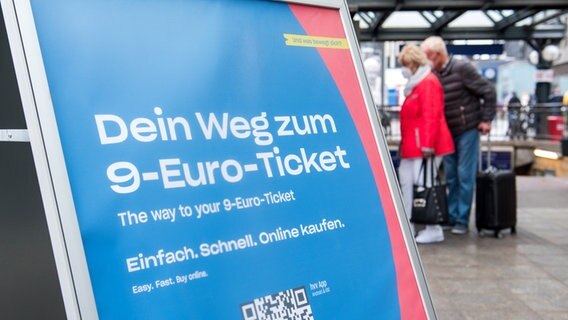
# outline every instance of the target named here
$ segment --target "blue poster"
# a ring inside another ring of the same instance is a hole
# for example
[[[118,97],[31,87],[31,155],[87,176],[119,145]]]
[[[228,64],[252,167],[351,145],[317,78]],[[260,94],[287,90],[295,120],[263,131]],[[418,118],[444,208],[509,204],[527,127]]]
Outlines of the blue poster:
[[[370,319],[426,318],[413,271],[388,187],[338,10],[268,1],[202,0],[95,0],[31,0],[32,8],[99,318],[104,319]]]

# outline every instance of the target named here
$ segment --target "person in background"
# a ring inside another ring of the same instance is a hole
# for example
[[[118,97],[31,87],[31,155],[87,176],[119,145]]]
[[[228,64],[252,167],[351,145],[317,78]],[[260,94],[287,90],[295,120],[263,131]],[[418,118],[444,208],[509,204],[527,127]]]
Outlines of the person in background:
[[[521,102],[515,91],[513,91],[506,104],[505,109],[507,113],[508,126],[507,133],[511,138],[515,138],[519,134],[520,128],[518,128],[520,125],[520,121],[519,117],[520,113]]]
[[[560,108],[563,101],[563,96],[559,85],[556,85],[552,91],[548,99],[548,103],[552,103],[548,106],[550,106],[549,110],[545,115],[544,113],[543,117],[555,115],[556,116],[562,115]]]
[[[426,56],[417,45],[408,45],[403,48],[398,60],[403,67],[403,76],[409,80],[404,88],[405,100],[400,111],[401,144],[400,148],[401,160],[399,168],[399,178],[406,212],[410,214],[412,208],[413,194],[413,187],[416,182],[422,181],[425,168],[421,170],[423,157],[435,162],[435,169],[439,166],[442,160],[442,156],[454,152],[454,147],[452,139],[444,117],[443,91],[440,83],[436,76],[432,73]],[[428,225],[416,235],[416,243],[430,243],[444,241],[444,235],[440,225]]]
[[[516,92],[513,91],[511,94],[511,96],[508,100],[507,105],[519,105],[521,101],[520,100],[516,93]]]
[[[491,129],[491,123],[496,111],[496,92],[494,86],[480,75],[474,66],[468,62],[449,56],[443,39],[437,36],[433,36],[426,39],[421,46],[431,63],[436,74],[440,80],[444,91],[446,120],[452,135],[456,151],[451,155],[444,157],[444,168],[446,175],[448,187],[448,205],[450,225],[454,234],[467,234],[470,214],[472,204],[477,171],[480,148],[480,142],[479,133],[488,134]]]
[[[548,102],[555,103],[561,103],[563,100],[563,96],[559,85],[556,85],[551,92],[551,93],[548,99]]]

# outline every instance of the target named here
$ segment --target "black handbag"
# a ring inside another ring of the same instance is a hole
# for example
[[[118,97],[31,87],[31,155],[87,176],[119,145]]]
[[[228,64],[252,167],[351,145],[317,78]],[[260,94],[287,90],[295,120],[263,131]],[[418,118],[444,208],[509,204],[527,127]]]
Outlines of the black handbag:
[[[441,172],[438,168],[436,173],[436,178],[434,178],[434,156],[429,160],[426,158],[423,159],[420,171],[424,170],[422,185],[414,184],[412,208],[410,221],[417,224],[443,224],[448,222],[448,213],[447,200],[446,185],[441,176]],[[427,185],[428,167],[428,161],[430,164],[430,186]]]

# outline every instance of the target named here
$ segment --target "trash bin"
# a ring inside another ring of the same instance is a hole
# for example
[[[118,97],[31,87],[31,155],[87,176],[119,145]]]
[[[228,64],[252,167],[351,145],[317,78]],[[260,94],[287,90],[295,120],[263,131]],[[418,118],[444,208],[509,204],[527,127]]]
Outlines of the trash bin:
[[[564,130],[564,120],[562,116],[547,116],[548,129],[548,133],[550,137],[550,140],[556,141],[560,141],[562,139]]]

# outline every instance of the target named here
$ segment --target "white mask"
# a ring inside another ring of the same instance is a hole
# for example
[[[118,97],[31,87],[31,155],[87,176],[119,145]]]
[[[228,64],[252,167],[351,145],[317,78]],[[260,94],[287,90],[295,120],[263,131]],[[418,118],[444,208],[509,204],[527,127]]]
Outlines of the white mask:
[[[412,71],[408,68],[406,67],[402,67],[401,71],[404,78],[408,79],[413,75]]]

